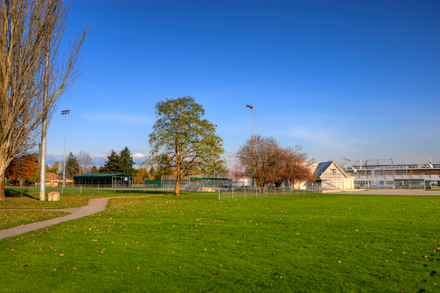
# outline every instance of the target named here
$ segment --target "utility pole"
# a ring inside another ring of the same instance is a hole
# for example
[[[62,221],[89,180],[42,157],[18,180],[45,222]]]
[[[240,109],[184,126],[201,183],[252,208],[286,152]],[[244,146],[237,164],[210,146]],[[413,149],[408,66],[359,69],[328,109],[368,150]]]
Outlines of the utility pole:
[[[65,118],[65,130],[64,147],[64,151],[63,168],[63,187],[65,187],[65,186],[66,164],[65,156],[66,154],[66,139],[67,121],[67,114],[70,114],[70,110],[64,110],[60,113],[62,113],[62,115],[66,115]]]

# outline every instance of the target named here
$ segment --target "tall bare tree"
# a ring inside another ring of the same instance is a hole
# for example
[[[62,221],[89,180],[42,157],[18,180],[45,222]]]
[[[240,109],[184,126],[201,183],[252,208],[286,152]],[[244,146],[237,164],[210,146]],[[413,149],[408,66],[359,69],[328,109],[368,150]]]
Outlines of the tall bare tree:
[[[254,179],[258,187],[264,187],[264,185],[273,181],[273,169],[277,161],[277,150],[280,148],[278,143],[273,137],[262,137],[258,135],[254,135],[251,139],[247,140],[245,144],[241,146],[237,154],[239,159],[240,165],[244,168],[243,175]]]
[[[34,147],[41,134],[41,124],[43,119],[50,121],[58,100],[65,90],[71,86],[78,76],[79,58],[81,50],[86,34],[86,28],[70,42],[69,52],[61,56],[60,51],[61,42],[67,22],[67,15],[68,9],[63,0],[0,0],[0,200],[5,200],[4,183],[4,173],[13,158]],[[44,92],[48,93],[46,98]]]
[[[85,151],[80,150],[80,151],[76,156],[76,158],[79,164],[81,169],[81,173],[90,173],[91,169],[92,168],[94,163],[93,160],[93,159],[89,153]]]

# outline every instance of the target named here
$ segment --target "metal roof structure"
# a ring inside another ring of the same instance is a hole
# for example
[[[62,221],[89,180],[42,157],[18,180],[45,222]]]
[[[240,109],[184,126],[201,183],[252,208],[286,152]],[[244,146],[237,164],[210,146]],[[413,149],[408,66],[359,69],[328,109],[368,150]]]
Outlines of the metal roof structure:
[[[330,161],[328,162],[321,162],[317,165],[313,175],[317,177],[318,178],[320,178],[323,173],[334,163],[334,165],[340,172],[343,176],[347,178],[348,177],[347,175],[341,167],[334,161]]]
[[[203,177],[201,178],[191,177],[191,180],[195,180],[208,181],[226,181],[231,180],[233,179],[223,178],[215,178]]]
[[[113,177],[133,177],[129,175],[124,173],[101,173],[99,174],[82,174],[73,176],[74,179],[91,178],[96,178]]]
[[[334,161],[329,161],[331,162],[322,162],[318,163],[318,164],[315,170],[313,175],[317,177],[318,178],[324,173],[333,162]]]

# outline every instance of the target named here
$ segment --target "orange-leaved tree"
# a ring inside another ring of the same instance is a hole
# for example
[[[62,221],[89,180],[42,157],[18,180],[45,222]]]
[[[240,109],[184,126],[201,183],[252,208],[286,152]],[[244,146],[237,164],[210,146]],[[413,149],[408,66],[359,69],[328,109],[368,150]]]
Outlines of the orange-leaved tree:
[[[17,181],[21,187],[24,183],[32,178],[39,169],[38,158],[37,154],[32,153],[30,154],[24,154],[19,157],[13,159],[8,167],[6,171],[7,176],[9,181]]]

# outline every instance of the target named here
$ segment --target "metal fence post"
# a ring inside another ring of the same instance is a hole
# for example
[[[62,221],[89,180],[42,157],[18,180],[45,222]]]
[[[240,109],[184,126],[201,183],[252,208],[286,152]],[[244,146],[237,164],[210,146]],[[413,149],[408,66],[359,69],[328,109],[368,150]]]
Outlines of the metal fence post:
[[[232,187],[232,199],[234,199],[234,189]]]
[[[265,187],[266,196],[267,198],[267,187]]]
[[[82,184],[80,187],[80,192],[82,195]]]
[[[246,197],[246,187],[245,189],[245,199]]]
[[[276,197],[276,193],[277,189],[275,185],[275,187],[275,195]]]
[[[220,199],[221,189],[219,187],[219,201]]]
[[[64,186],[62,186],[62,194],[64,194],[63,190],[64,188]]]

